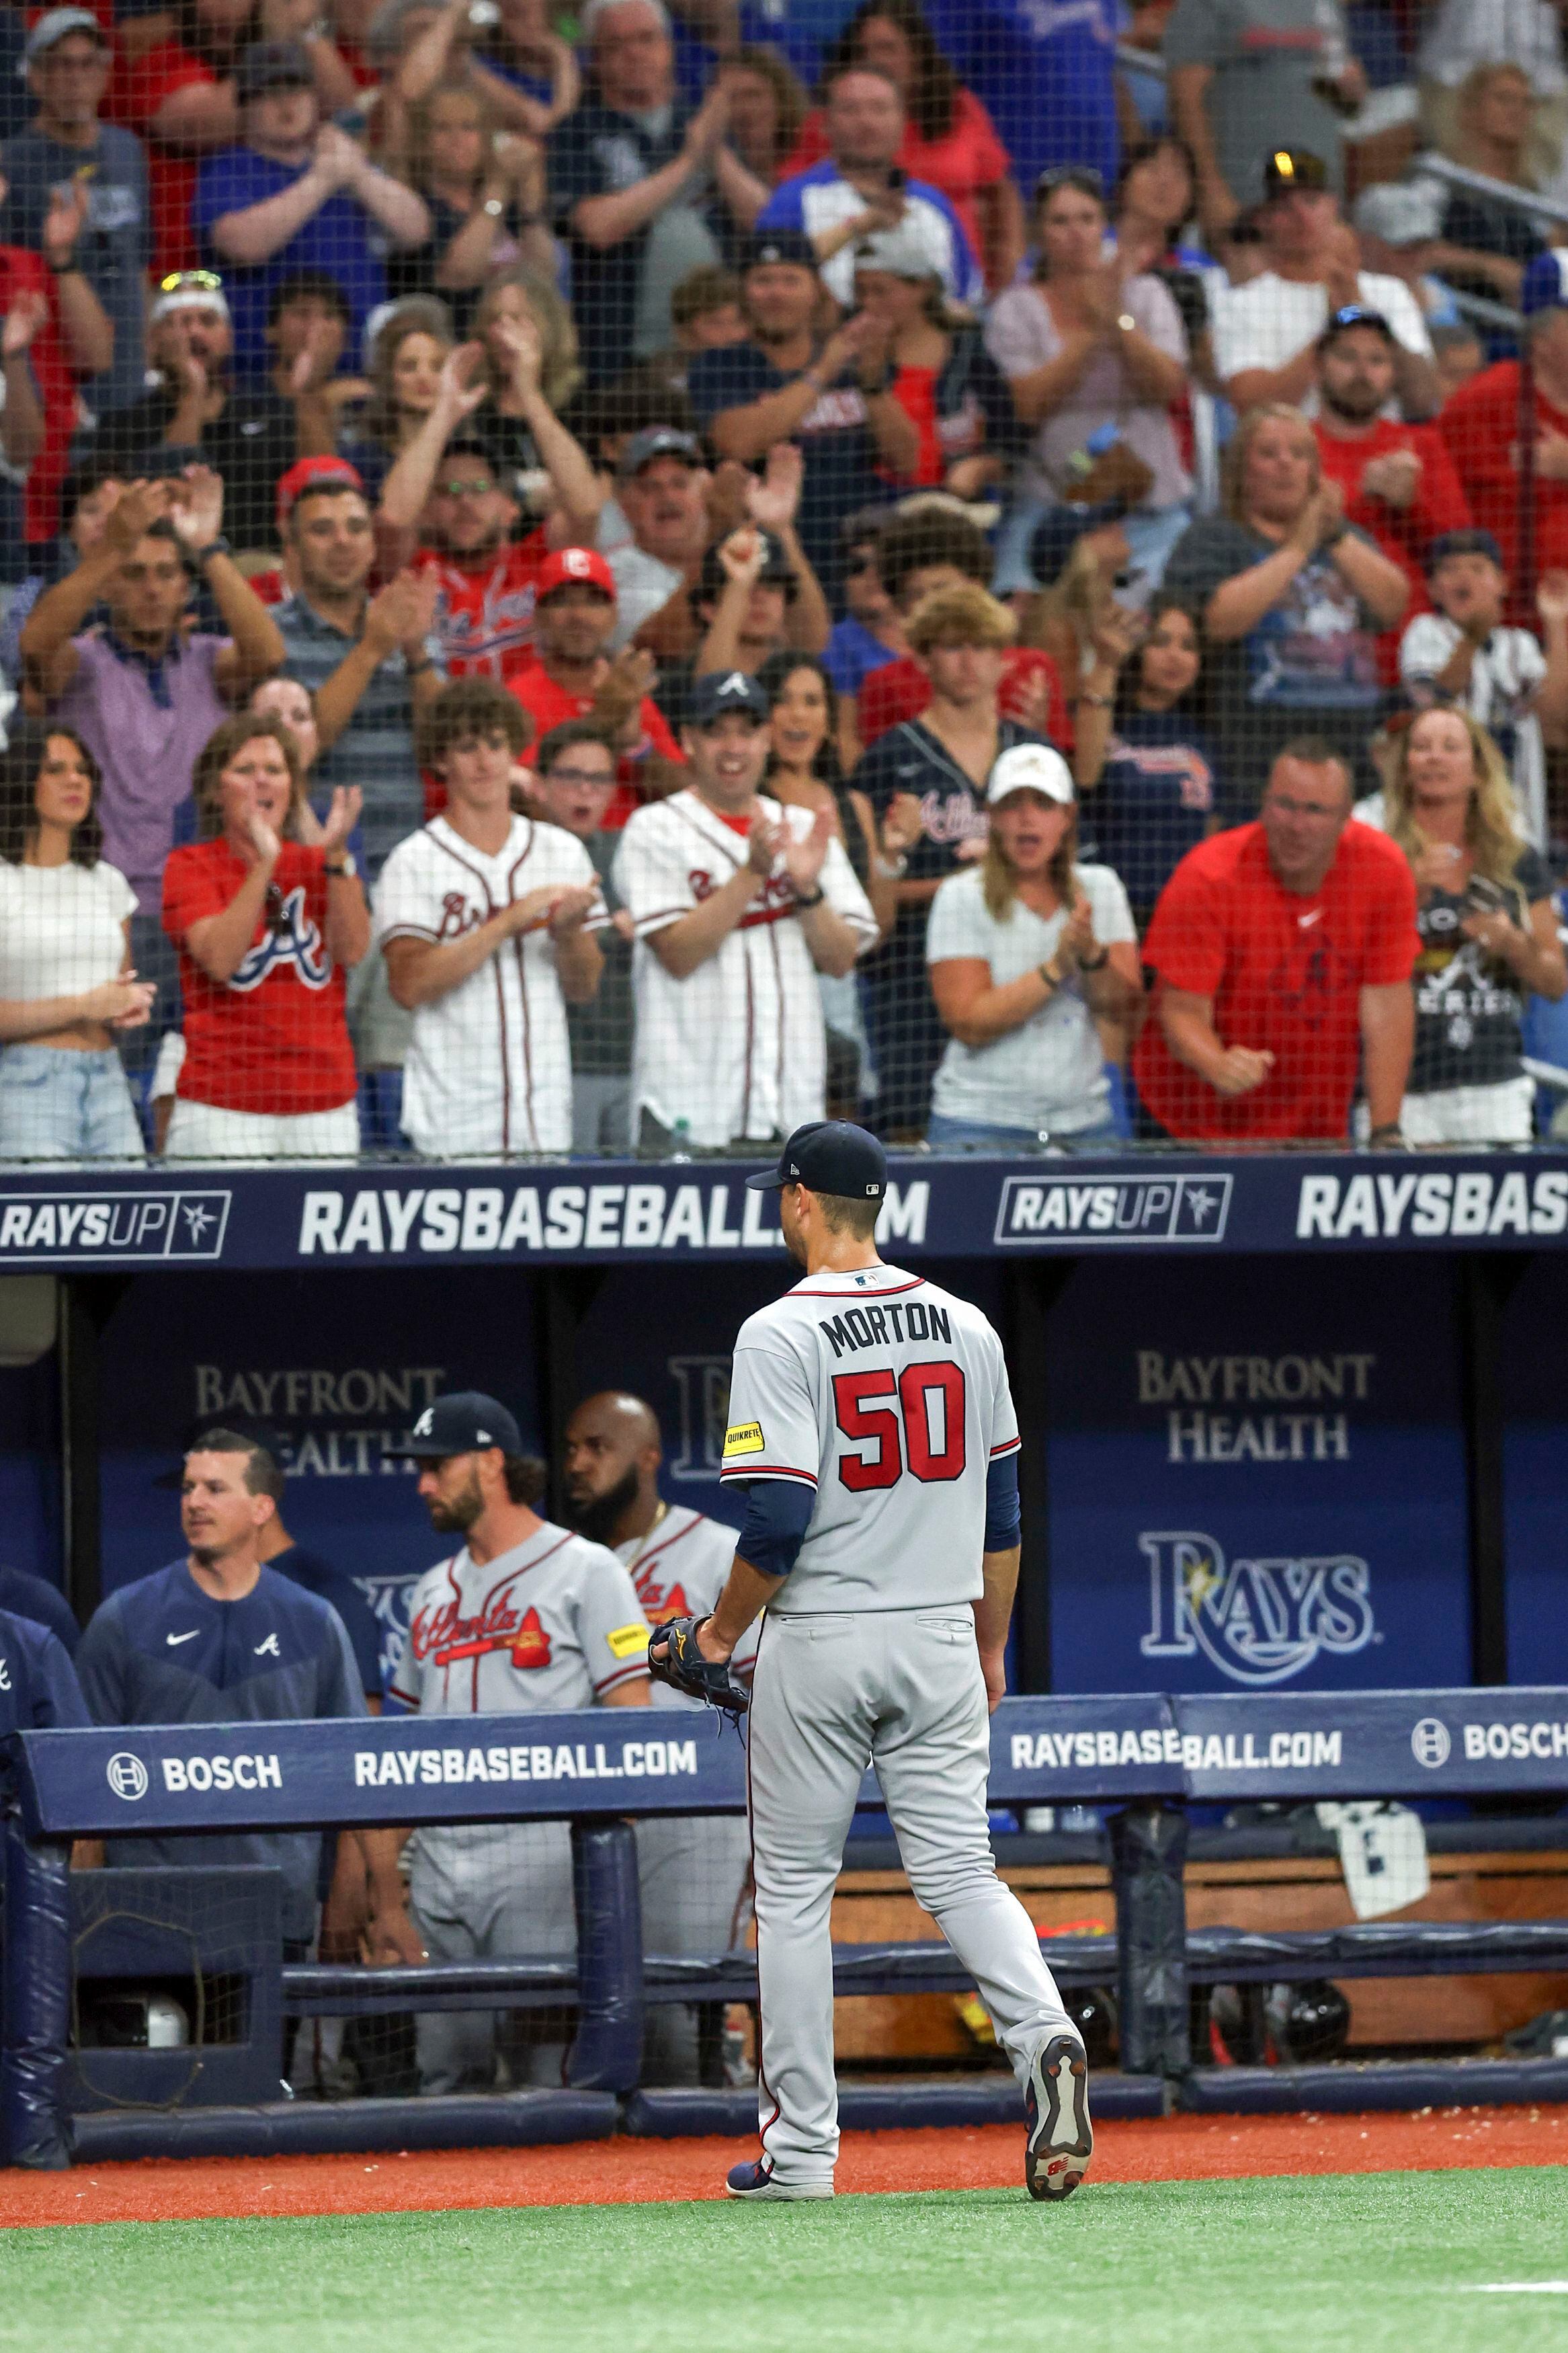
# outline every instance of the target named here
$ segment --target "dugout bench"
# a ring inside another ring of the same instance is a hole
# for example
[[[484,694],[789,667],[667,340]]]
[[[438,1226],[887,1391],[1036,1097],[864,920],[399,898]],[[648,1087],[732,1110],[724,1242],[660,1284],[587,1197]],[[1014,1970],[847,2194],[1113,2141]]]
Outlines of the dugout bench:
[[[755,2000],[755,1957],[744,1952],[683,1959],[643,1953],[632,1817],[743,1811],[742,1742],[716,1718],[658,1716],[595,1710],[575,1715],[483,1718],[484,1746],[454,1740],[453,1722],[402,1717],[262,1726],[178,1726],[26,1734],[5,1745],[3,1778],[5,1869],[0,2157],[39,2168],[119,2156],[448,2146],[752,2128],[754,2094],[637,2089],[646,2007],[666,2001]],[[1188,2042],[1191,1983],[1568,1968],[1568,1920],[1478,1923],[1378,1921],[1328,1931],[1187,1930],[1183,1884],[1190,1806],[1274,1799],[1568,1798],[1568,1689],[1489,1689],[1372,1694],[1012,1698],[993,1717],[992,1802],[1004,1806],[1089,1802],[1108,1809],[1117,1934],[1050,1939],[1047,1957],[1064,1984],[1117,1983],[1121,2013],[1121,2074],[1100,2079],[1100,2113],[1157,2113],[1173,2101],[1199,2109],[1344,2109],[1568,2096],[1568,2060],[1437,2062],[1193,2071]],[[531,1819],[571,1821],[578,1933],[575,1961],[516,1959],[382,1970],[281,1962],[264,1942],[229,1974],[247,1976],[247,2072],[236,2105],[185,2103],[167,2064],[137,2100],[137,2063],[172,2054],[126,2053],[112,2105],[81,2114],[69,2074],[84,1900],[97,1931],[123,1936],[124,1906],[72,1883],[69,1845],[76,1837]],[[281,2071],[283,2018],[353,2011],[557,2006],[573,2000],[579,2021],[563,2091],[320,2103],[257,2096]],[[850,2126],[984,2122],[1016,2114],[1010,2076],[947,2084],[846,2086],[842,2116]],[[968,1991],[970,1983],[942,1941],[836,1947],[835,1987],[839,1995]],[[861,1802],[881,1802],[869,1776]]]

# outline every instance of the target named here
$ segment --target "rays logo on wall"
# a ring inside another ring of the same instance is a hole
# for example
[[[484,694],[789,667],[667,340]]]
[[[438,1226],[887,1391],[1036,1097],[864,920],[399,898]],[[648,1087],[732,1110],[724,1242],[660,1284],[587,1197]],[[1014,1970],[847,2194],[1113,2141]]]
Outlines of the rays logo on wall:
[[[1279,1684],[1300,1674],[1322,1654],[1344,1656],[1359,1652],[1376,1638],[1368,1564],[1352,1555],[1226,1560],[1223,1549],[1208,1534],[1187,1531],[1143,1533],[1139,1539],[1151,1577],[1151,1627],[1139,1644],[1143,1657],[1193,1658],[1200,1653],[1228,1681],[1251,1687]]]

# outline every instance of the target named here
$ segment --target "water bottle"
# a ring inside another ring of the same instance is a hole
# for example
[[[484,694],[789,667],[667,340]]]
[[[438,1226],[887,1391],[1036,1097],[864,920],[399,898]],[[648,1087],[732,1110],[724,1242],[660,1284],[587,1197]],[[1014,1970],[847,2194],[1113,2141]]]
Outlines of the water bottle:
[[[690,1122],[685,1118],[679,1118],[674,1124],[671,1160],[676,1163],[689,1163],[692,1156],[690,1146]]]

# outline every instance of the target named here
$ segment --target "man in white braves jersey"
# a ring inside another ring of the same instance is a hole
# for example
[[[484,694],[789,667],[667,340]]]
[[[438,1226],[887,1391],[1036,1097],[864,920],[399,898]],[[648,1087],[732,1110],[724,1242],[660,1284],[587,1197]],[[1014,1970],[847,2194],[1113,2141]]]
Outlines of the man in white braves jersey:
[[[679,1126],[699,1146],[773,1140],[824,1110],[826,1040],[816,975],[844,976],[879,936],[876,918],[826,814],[779,804],[758,792],[769,749],[767,696],[753,679],[732,671],[709,673],[693,683],[683,739],[692,786],[630,817],[613,869],[614,884],[635,925],[633,984],[637,1022],[633,1070],[634,1136],[644,1150],[668,1152]]]
[[[664,1450],[653,1409],[635,1395],[611,1391],[591,1396],[576,1408],[566,1427],[563,1465],[566,1515],[576,1531],[613,1548],[631,1574],[648,1625],[711,1610],[733,1562],[737,1535],[733,1527],[661,1499],[658,1484]],[[637,1827],[644,1948],[657,1954],[717,1955],[740,1946],[749,1869],[749,1841],[744,1820],[734,1815],[644,1820]],[[644,2081],[721,2084],[721,2004],[657,2005],[648,2009]],[[742,1681],[750,1677],[756,1643],[748,1636],[732,1663]],[[655,1706],[698,1706],[663,1683],[651,1694]]]
[[[389,1705],[438,1716],[547,1712],[593,1705],[647,1705],[647,1630],[627,1571],[606,1549],[542,1519],[531,1507],[544,1489],[544,1465],[524,1456],[517,1421],[496,1399],[472,1391],[440,1398],[421,1415],[402,1453],[419,1461],[418,1491],[437,1530],[462,1533],[462,1549],[424,1574],[412,1595],[409,1629],[388,1683]],[[432,1958],[450,1960],[570,1954],[576,1948],[570,1829],[565,1823],[435,1825],[415,1833],[410,1891],[414,1919]],[[494,2076],[494,2012],[421,2015],[416,2025],[420,2084],[426,2094],[489,2086]],[[560,2082],[561,2046],[537,2044],[529,2056],[536,2080]]]
[[[750,1719],[749,1767],[761,2019],[762,2158],[729,2173],[730,2194],[754,2200],[831,2197],[838,2134],[833,2058],[832,1895],[864,1770],[875,1769],[913,1890],[973,1978],[1026,2095],[1026,2180],[1035,2198],[1063,2198],[1081,2180],[1091,2154],[1085,2056],[1023,1907],[998,1879],[987,1833],[988,1715],[1005,1693],[1005,1647],[1018,1569],[1017,1429],[998,1335],[974,1306],[879,1260],[873,1234],[888,1174],[882,1147],[862,1129],[836,1122],[798,1130],[784,1147],[777,1172],[748,1179],[752,1189],[779,1189],[783,1236],[806,1279],[742,1325],[736,1346],[721,1477],[747,1485],[747,1513],[730,1579],[696,1641],[706,1658],[727,1661],[764,1607]]]
[[[434,1156],[569,1151],[572,1141],[572,1080],[565,1001],[585,1002],[597,988],[604,958],[586,920],[600,901],[596,875],[582,844],[563,829],[512,814],[511,768],[526,740],[527,723],[513,697],[491,682],[475,677],[443,688],[424,731],[424,758],[447,787],[448,808],[391,851],[375,893],[376,940],[385,959],[391,994],[416,1017],[404,1071],[403,1124],[416,1150]]]

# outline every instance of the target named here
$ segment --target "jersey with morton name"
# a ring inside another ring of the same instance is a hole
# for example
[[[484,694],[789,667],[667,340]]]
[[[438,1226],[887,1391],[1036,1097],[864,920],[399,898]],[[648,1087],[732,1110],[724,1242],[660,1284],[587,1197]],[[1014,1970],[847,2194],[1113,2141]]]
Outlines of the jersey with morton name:
[[[1000,1340],[977,1307],[901,1269],[880,1265],[855,1271],[814,1273],[742,1324],[735,1348],[721,1478],[726,1482],[767,1478],[798,1482],[815,1492],[815,1505],[797,1561],[769,1610],[785,1614],[902,1609],[969,1602],[981,1597],[988,1465],[1018,1449],[1019,1438]]]
[[[643,1611],[651,1628],[688,1615],[700,1617],[710,1613],[727,1580],[736,1552],[737,1530],[683,1506],[668,1506],[651,1530],[640,1537],[631,1538],[614,1548],[629,1571]],[[749,1683],[753,1669],[760,1625],[743,1636],[730,1662],[739,1680]],[[651,1692],[654,1705],[699,1707],[704,1704],[657,1681]]]
[[[76,1662],[85,1698],[99,1725],[199,1725],[198,1745],[233,1754],[240,1746],[228,1727],[366,1715],[361,1679],[346,1631],[331,1605],[264,1566],[251,1592],[237,1600],[220,1601],[201,1590],[184,1558],[111,1594],[96,1612],[80,1642]],[[145,1837],[108,1841],[107,1859],[111,1866],[272,1865],[284,1873],[283,1935],[297,1941],[313,1934],[321,1840],[316,1832]],[[266,1734],[258,1733],[252,1745],[265,1750]]]

